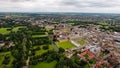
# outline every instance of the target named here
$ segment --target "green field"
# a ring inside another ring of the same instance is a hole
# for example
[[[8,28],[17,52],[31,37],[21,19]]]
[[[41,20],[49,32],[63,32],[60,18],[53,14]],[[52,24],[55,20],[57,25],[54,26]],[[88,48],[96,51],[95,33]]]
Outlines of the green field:
[[[0,28],[0,34],[7,34],[11,31],[7,31],[8,28]]]
[[[48,36],[46,35],[32,35],[33,38],[44,37]]]
[[[57,62],[58,61],[54,61],[50,63],[47,63],[43,62],[38,64],[33,67],[34,68],[55,68],[55,66]]]
[[[36,51],[36,54],[34,55],[40,55],[48,51],[49,50],[53,50],[53,49],[52,45],[48,45],[49,47],[49,49],[45,50],[44,51],[42,47],[46,45],[41,45],[39,46],[33,46],[35,47],[33,48],[40,47],[40,50]]]
[[[59,47],[61,47],[65,49],[67,48],[71,48],[75,46],[69,41],[64,41],[62,42],[56,42],[56,45]]]
[[[19,28],[26,28],[26,26],[17,26],[19,27],[15,27],[11,30],[14,31],[15,31],[15,32],[19,30]]]
[[[0,68],[2,68],[2,63],[4,59],[4,57],[7,53],[10,57],[10,61],[8,65],[7,64],[7,68],[11,68],[12,62],[14,59],[11,54],[10,52],[4,52],[0,53]]]
[[[33,38],[45,37],[49,35],[48,34],[46,31],[45,34],[44,34],[32,35]]]
[[[0,55],[0,68],[2,68],[2,63],[4,59],[4,56]]]
[[[50,63],[42,62],[37,64],[37,65],[31,67],[34,68],[55,68],[55,64],[58,62],[54,61]],[[50,48],[46,50],[42,49],[44,48],[42,47],[46,45],[40,45],[38,46],[34,46],[34,50],[35,49],[38,47],[40,47],[40,50],[36,51],[35,54],[36,55],[40,55],[48,51],[49,50],[53,50],[53,49],[52,45],[48,45],[49,47]]]
[[[110,25],[109,24],[105,22],[100,22],[99,25],[106,26]]]
[[[48,31],[52,30],[52,28],[46,28],[47,32]]]
[[[10,32],[10,30],[6,30],[10,28],[0,28],[0,34],[9,34]],[[14,31],[15,31],[15,32],[19,30],[19,28],[25,28],[27,26],[17,26],[19,27],[15,27],[11,30]]]
[[[87,42],[84,40],[80,40],[77,42],[81,45],[83,45]]]

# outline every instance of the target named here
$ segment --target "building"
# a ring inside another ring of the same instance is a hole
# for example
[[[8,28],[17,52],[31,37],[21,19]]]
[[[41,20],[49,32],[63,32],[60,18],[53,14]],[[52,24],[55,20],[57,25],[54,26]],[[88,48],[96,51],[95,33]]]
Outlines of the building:
[[[2,41],[0,41],[0,48],[4,46],[6,44]]]
[[[96,56],[88,49],[83,52],[77,55],[81,57],[85,55],[88,55],[89,59],[92,59]]]

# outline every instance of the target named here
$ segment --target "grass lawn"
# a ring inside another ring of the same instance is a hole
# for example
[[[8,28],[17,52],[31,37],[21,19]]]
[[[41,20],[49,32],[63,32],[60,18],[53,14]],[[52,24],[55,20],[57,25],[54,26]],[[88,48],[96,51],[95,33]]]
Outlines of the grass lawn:
[[[10,53],[10,61],[8,65],[7,66],[8,68],[12,68],[12,66],[11,66],[14,59],[12,55]]]
[[[9,34],[10,33],[10,29],[9,32],[7,29],[9,28],[0,28],[0,34]],[[17,26],[19,27],[15,27],[11,30],[14,31],[15,31],[15,32],[19,30],[19,28],[25,28],[27,26]]]
[[[4,56],[0,55],[0,68],[2,68],[2,63],[4,59]]]
[[[62,42],[56,42],[56,45],[59,47],[61,47],[65,49],[67,48],[71,48],[75,46],[69,41],[64,41]]]
[[[58,62],[56,61],[54,61],[50,63],[42,62],[34,66],[31,67],[33,68],[55,68],[56,63]],[[52,45],[48,45],[49,47],[50,48],[46,50],[42,49],[44,48],[42,47],[46,45],[41,45],[37,46],[34,46],[34,49],[38,47],[40,47],[40,50],[36,51],[35,55],[40,55],[48,51],[49,50],[53,50],[53,49]]]
[[[46,28],[47,31],[49,31],[53,28]]]
[[[7,31],[8,28],[0,28],[0,34],[7,34],[11,31]]]
[[[109,24],[105,22],[100,22],[99,24],[103,26],[108,26]]]
[[[32,35],[33,38],[42,37],[46,37],[48,35]]]
[[[38,64],[33,67],[34,68],[55,68],[55,66],[57,62],[58,61],[54,61],[50,63],[47,63],[43,62]]]
[[[26,28],[26,26],[17,26],[19,27],[15,27],[11,30],[14,31],[15,31],[15,32],[19,30],[19,28]]]
[[[36,54],[34,55],[40,55],[48,51],[49,50],[53,50],[53,49],[52,45],[48,45],[49,47],[49,49],[45,50],[44,51],[42,47],[45,45],[41,45],[39,46],[34,46],[34,48],[40,47],[40,50],[36,51]]]
[[[87,64],[82,68],[90,68],[89,64]]]
[[[77,42],[81,45],[84,45],[86,43],[85,40],[80,40]]]
[[[0,68],[2,68],[2,63],[4,59],[4,56],[7,54],[9,54],[10,58],[10,61],[8,65],[7,64],[7,68],[11,68],[11,65],[14,58],[12,56],[10,52],[1,52],[0,55]]]

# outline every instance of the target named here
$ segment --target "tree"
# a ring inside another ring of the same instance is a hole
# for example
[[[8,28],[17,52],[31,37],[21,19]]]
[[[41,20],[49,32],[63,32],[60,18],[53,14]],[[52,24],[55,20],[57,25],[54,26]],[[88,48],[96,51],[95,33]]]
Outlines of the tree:
[[[5,57],[3,61],[3,64],[7,64],[6,65],[10,62],[10,59],[9,55],[5,55]]]
[[[17,59],[21,59],[22,55],[20,54],[18,50],[12,50],[11,53],[13,57]]]
[[[21,68],[24,64],[25,66],[26,61],[28,58],[28,57],[30,54],[32,47],[32,40],[31,42],[32,37],[31,34],[27,33],[26,30],[28,29],[23,29],[21,30],[17,31],[19,32],[11,32],[10,35],[10,40],[14,42],[15,46],[13,47],[12,48],[11,53],[15,59],[15,61],[13,61],[13,68]]]
[[[59,49],[59,53],[62,53],[66,51],[64,49],[60,47]]]
[[[1,34],[0,35],[0,41],[4,41],[5,39],[5,35]]]
[[[46,58],[48,59],[46,60],[48,63],[54,60],[52,57],[52,55],[50,55]]]
[[[4,47],[1,47],[0,51],[2,52],[6,52],[10,50],[10,49],[6,47],[8,46],[2,46]]]
[[[43,47],[44,51],[45,50],[49,49],[49,47],[50,46],[46,45],[44,46]]]

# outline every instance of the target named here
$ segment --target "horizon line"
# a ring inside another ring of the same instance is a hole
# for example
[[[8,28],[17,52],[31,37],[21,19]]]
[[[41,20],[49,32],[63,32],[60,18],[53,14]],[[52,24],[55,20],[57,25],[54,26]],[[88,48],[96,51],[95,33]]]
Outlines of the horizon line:
[[[42,11],[38,12],[28,12],[30,11],[26,12],[28,11],[20,12],[15,11],[17,12],[12,11],[14,12],[4,12],[0,11],[0,13],[83,13],[96,14],[120,14],[120,13],[116,13],[106,12],[48,12],[50,11],[46,12],[40,12]]]

